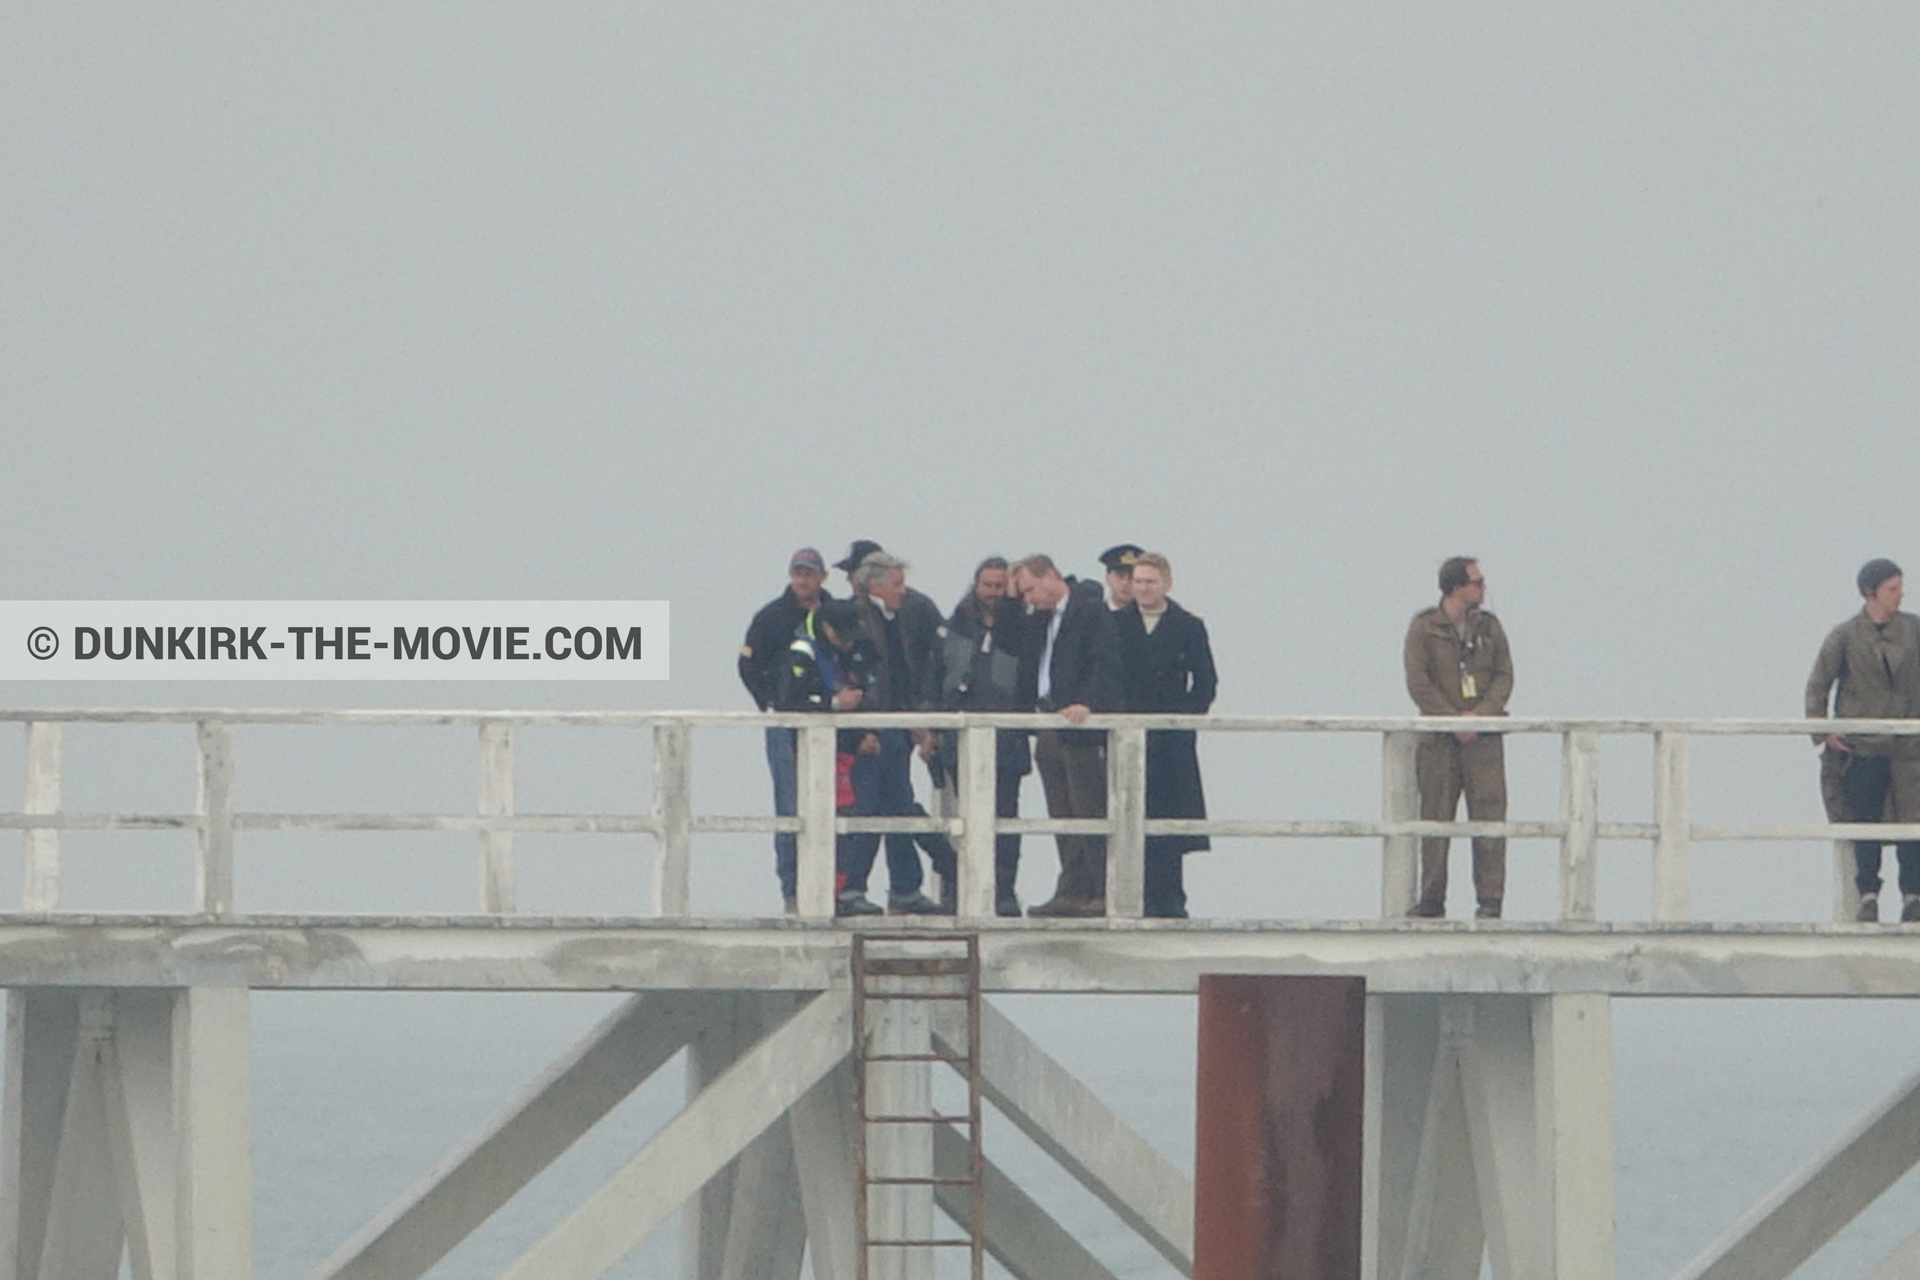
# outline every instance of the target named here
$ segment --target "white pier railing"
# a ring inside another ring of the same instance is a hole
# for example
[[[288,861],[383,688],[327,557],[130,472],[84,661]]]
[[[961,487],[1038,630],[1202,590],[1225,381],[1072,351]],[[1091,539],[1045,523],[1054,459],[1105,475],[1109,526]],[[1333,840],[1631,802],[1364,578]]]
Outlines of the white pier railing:
[[[1109,842],[1108,909],[1112,917],[1141,915],[1144,838],[1154,834],[1201,834],[1229,838],[1362,838],[1382,842],[1381,913],[1402,916],[1415,898],[1419,837],[1497,835],[1559,841],[1559,919],[1593,921],[1600,847],[1605,840],[1650,842],[1653,851],[1648,920],[1689,921],[1692,847],[1709,841],[1835,841],[1834,920],[1851,920],[1856,906],[1847,840],[1920,839],[1920,824],[1704,823],[1693,820],[1690,743],[1697,738],[1920,734],[1920,721],[1718,720],[1113,715],[1093,717],[1086,727],[1108,730],[1109,802],[1105,819],[997,819],[994,814],[995,731],[1064,727],[1056,716],[935,714],[814,716],[711,712],[352,710],[34,709],[0,711],[0,719],[25,725],[25,774],[21,812],[0,813],[0,828],[24,831],[22,912],[36,915],[60,912],[61,831],[191,830],[197,837],[195,912],[217,919],[234,916],[235,843],[241,832],[307,830],[370,832],[471,831],[479,835],[478,910],[485,915],[515,911],[515,836],[520,833],[627,833],[652,838],[653,913],[667,919],[690,915],[695,836],[719,833],[798,833],[800,913],[818,918],[832,915],[834,836],[848,831],[945,831],[960,848],[958,904],[963,917],[993,916],[993,839],[997,832],[1106,834]],[[474,812],[301,813],[240,810],[235,802],[235,728],[252,725],[458,726],[478,732],[478,786]],[[1381,806],[1377,817],[1347,819],[1148,819],[1144,778],[1146,734],[1170,727],[1220,734],[1377,736],[1382,743]],[[1421,821],[1413,761],[1420,733],[1457,730],[1559,738],[1562,761],[1558,818],[1551,821]],[[61,807],[62,728],[69,723],[196,726],[198,802],[192,813],[78,812]],[[651,731],[653,768],[651,807],[643,813],[520,813],[515,803],[515,730],[526,727],[618,728]],[[960,745],[956,817],[848,818],[835,813],[835,730],[909,726],[951,731]],[[791,817],[697,814],[692,803],[695,731],[766,727],[798,731],[798,812]],[[1607,736],[1652,739],[1651,822],[1600,820],[1600,741]],[[1791,784],[1813,792],[1811,759]]]

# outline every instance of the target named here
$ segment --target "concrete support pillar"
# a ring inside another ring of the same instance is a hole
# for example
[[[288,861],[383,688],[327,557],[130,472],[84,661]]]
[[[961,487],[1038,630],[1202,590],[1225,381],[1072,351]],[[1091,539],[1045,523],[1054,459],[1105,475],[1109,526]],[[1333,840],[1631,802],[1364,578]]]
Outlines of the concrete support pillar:
[[[137,1280],[246,1280],[252,1269],[247,993],[244,989],[88,990],[37,988],[9,992],[5,1121],[0,1152],[0,1276],[4,1280],[114,1280],[125,1255]]]
[[[1555,1277],[1559,1280],[1613,1280],[1615,1247],[1611,1000],[1607,994],[1582,993],[1529,998],[1532,1005],[1538,1159],[1551,1185]]]
[[[252,1269],[250,1114],[248,1059],[250,1047],[249,993],[243,988],[188,988],[174,993],[172,1014],[173,1118],[178,1195],[177,1275],[182,1280],[250,1280]]]
[[[722,1261],[739,1162],[730,1161],[682,1206],[680,1214],[681,1248],[682,1280],[717,1280]],[[689,1041],[685,1085],[687,1100],[692,1102],[754,1042],[756,1029],[748,997],[739,992],[714,997],[710,1017]]]
[[[854,1200],[855,1174],[853,1158],[853,1082],[851,1062],[843,1062],[793,1105],[788,1114],[788,1125],[797,1169],[811,1271],[816,1280],[855,1280],[858,1265]]]
[[[798,1280],[806,1239],[789,1135],[785,1123],[775,1123],[682,1206],[680,1220],[682,1236],[681,1267],[684,1280]],[[712,997],[715,1014],[689,1043],[687,1095],[690,1104],[765,1033],[791,1018],[799,999],[787,993],[737,993]]]
[[[1497,1280],[1612,1280],[1613,1220],[1610,1004],[1606,995],[1571,994],[1547,996],[1386,996],[1369,999],[1366,1267],[1383,1280],[1478,1280],[1484,1257]]]

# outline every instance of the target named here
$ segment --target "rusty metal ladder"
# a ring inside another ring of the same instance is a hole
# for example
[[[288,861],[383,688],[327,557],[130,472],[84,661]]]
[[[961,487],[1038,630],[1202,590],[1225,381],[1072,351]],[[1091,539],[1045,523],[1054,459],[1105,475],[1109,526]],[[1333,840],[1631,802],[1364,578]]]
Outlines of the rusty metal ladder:
[[[870,1280],[870,1263],[875,1249],[968,1249],[971,1280],[984,1280],[985,1243],[980,1044],[981,1000],[978,934],[869,933],[855,932],[850,953],[853,991],[855,1196],[857,1280]],[[968,1231],[964,1236],[941,1236],[936,1230],[924,1238],[874,1237],[871,1230],[871,1187],[931,1186],[937,1203],[943,1191],[966,1190]],[[941,1114],[930,1093],[926,1114],[873,1114],[869,1102],[869,1066],[886,1064],[947,1063],[958,1069],[966,1083],[966,1113]],[[965,1129],[969,1158],[965,1176],[940,1175],[937,1157],[928,1174],[870,1173],[869,1134],[873,1126],[917,1126],[935,1131],[946,1126]],[[925,1052],[875,1052],[870,1042],[869,1004],[911,1001],[964,1003],[967,1027],[964,1048],[951,1044],[947,1053],[931,1035]]]

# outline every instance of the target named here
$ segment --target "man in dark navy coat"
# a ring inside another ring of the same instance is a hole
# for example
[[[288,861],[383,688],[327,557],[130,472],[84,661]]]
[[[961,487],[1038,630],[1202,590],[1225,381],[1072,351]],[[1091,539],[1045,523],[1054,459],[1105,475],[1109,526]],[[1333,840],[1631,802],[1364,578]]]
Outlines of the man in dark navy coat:
[[[788,647],[812,611],[830,597],[823,589],[827,568],[818,550],[803,546],[790,556],[788,588],[755,613],[739,651],[738,675],[761,711],[770,710],[776,701],[777,685]],[[776,815],[793,816],[797,811],[796,730],[769,726],[765,731],[765,749],[773,784]],[[796,900],[797,838],[793,832],[778,832],[773,836],[777,879],[789,911]]]
[[[1038,711],[1058,713],[1069,725],[1083,724],[1090,713],[1124,711],[1117,633],[1100,584],[1062,577],[1050,556],[1032,555],[1012,566],[1011,580],[1016,594],[1035,614],[1025,642],[1022,683]],[[1106,770],[1104,732],[1063,729],[1038,732],[1033,756],[1046,794],[1049,815],[1058,818],[1104,818],[1106,809]],[[1029,910],[1032,916],[1100,916],[1106,913],[1106,842],[1103,835],[1056,835],[1061,869],[1053,898]]]
[[[1217,689],[1217,676],[1205,622],[1166,595],[1173,581],[1169,561],[1155,553],[1140,553],[1132,563],[1130,602],[1114,614],[1121,650],[1127,707],[1130,712],[1204,714],[1210,709]],[[1197,755],[1196,734],[1190,729],[1149,730],[1146,743],[1146,817],[1151,818],[1205,818],[1206,805]],[[1144,912],[1148,917],[1183,918],[1187,916],[1183,877],[1183,854],[1211,847],[1207,836],[1150,835],[1145,839]]]

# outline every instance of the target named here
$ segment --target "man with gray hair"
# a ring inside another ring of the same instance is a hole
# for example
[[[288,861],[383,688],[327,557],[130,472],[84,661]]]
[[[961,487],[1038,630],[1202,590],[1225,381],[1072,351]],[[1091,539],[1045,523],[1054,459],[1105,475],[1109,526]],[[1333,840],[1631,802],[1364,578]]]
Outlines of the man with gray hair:
[[[942,620],[932,600],[906,586],[907,562],[877,548],[865,553],[850,575],[865,630],[879,658],[878,676],[866,707],[878,711],[930,710],[937,701]],[[885,837],[889,875],[888,910],[896,914],[952,914],[956,891],[956,852],[945,834],[890,834]],[[878,732],[879,752],[855,757],[853,781],[857,814],[876,816],[927,816],[912,794],[911,761],[916,744],[924,756],[931,752],[935,740],[928,729],[888,729]],[[863,895],[880,838],[872,832],[852,836],[846,894]],[[941,901],[927,898],[916,845],[924,851],[943,883]]]
[[[1903,572],[1892,560],[1881,558],[1868,561],[1857,574],[1856,585],[1864,602],[1861,612],[1832,630],[1822,645],[1805,690],[1805,713],[1808,719],[1827,718],[1832,697],[1832,714],[1838,718],[1897,719],[1920,717],[1920,617],[1899,610],[1903,599]],[[1826,735],[1815,739],[1825,749],[1829,771],[1837,773],[1841,821],[1920,823],[1920,738],[1902,735]],[[1878,840],[1855,841],[1856,885],[1861,897],[1857,920],[1878,922],[1883,844]],[[1897,844],[1903,922],[1920,922],[1920,842],[1902,841]]]

